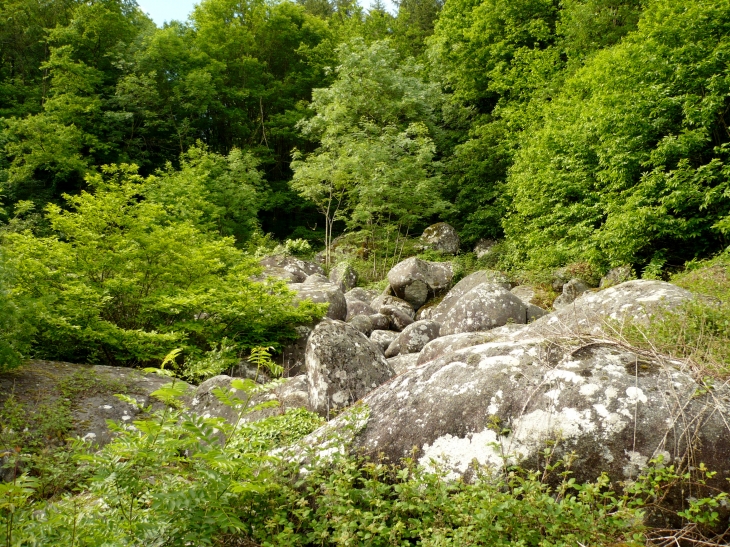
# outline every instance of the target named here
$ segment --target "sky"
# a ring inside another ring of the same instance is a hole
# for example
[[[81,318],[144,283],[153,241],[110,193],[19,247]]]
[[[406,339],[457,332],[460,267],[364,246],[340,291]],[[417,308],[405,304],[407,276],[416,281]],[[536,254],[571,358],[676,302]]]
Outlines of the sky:
[[[192,10],[194,5],[200,0],[137,0],[141,9],[149,15],[158,26],[162,26],[165,21],[178,20],[185,21]],[[371,4],[370,0],[361,0],[361,4],[369,6]],[[392,5],[392,1],[386,0],[385,5]]]

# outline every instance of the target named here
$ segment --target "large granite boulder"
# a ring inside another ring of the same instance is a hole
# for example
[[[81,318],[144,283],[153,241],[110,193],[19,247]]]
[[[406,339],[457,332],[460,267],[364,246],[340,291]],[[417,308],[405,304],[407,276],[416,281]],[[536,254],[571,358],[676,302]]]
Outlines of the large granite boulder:
[[[304,374],[305,370],[304,357],[308,338],[312,331],[313,326],[305,325],[295,327],[297,334],[297,339],[283,348],[280,358],[275,359],[283,366],[285,377],[291,377]]]
[[[528,285],[523,285],[512,288],[511,292],[521,300],[526,305],[526,322],[531,322],[549,313],[549,312],[536,305],[533,301],[536,296],[536,292],[534,288]]]
[[[388,359],[388,362],[393,369],[396,375],[400,375],[417,366],[418,354],[410,353],[412,354],[404,354]]]
[[[330,282],[340,287],[343,292],[347,292],[357,285],[358,277],[355,269],[347,262],[338,263],[330,272],[329,277]]]
[[[633,269],[629,264],[611,269],[605,276],[601,278],[599,286],[600,289],[604,289],[632,280],[637,279]]]
[[[361,301],[369,304],[376,298],[381,295],[381,291],[374,289],[366,289],[359,287],[355,287],[346,292],[345,296],[348,301],[352,300],[352,299]]]
[[[440,222],[426,228],[420,238],[422,248],[439,251],[445,254],[458,254],[460,246],[460,240],[457,231],[450,225],[444,222]]]
[[[428,318],[438,322],[441,322],[458,300],[468,292],[474,288],[484,283],[497,284],[509,290],[511,286],[506,277],[500,272],[489,270],[480,270],[465,277],[456,284],[436,306],[434,310],[430,312]]]
[[[472,289],[461,297],[449,310],[440,322],[442,335],[489,330],[510,323],[520,324],[526,322],[527,310],[522,301],[502,286],[489,283],[484,283]]]
[[[371,333],[374,329],[373,323],[368,315],[356,315],[348,320],[347,323],[351,325],[366,336],[370,336]]]
[[[442,294],[450,286],[453,275],[451,264],[447,262],[429,262],[421,260],[415,257],[411,257],[395,265],[387,274],[389,284],[395,295],[409,303],[414,309],[418,309],[432,296]]]
[[[346,320],[349,321],[353,317],[359,315],[372,315],[377,312],[368,304],[362,301],[355,299],[349,298],[348,299],[346,295],[347,311]]]
[[[387,316],[379,313],[374,314],[368,316],[371,319],[374,330],[388,330],[390,326],[390,321]]]
[[[259,261],[259,264],[264,267],[265,271],[276,272],[276,269],[282,269],[294,276],[294,282],[301,283],[309,276],[313,274],[319,274],[324,275],[324,271],[319,265],[299,259],[295,257],[283,254],[280,254],[267,257]]]
[[[339,321],[325,319],[316,326],[308,340],[305,359],[306,363],[310,407],[315,411],[327,417],[333,412],[349,406],[377,387],[390,379],[395,374],[379,348],[364,335],[349,324]]]
[[[401,331],[414,322],[411,316],[403,312],[401,308],[389,305],[380,307],[380,313],[388,318],[392,330]]]
[[[496,244],[497,246],[497,241],[490,239],[480,239],[475,245],[473,252],[476,254],[477,258],[481,258],[491,253]]]
[[[405,354],[418,353],[431,341],[439,337],[440,324],[429,320],[421,320],[413,323],[407,326],[391,344],[385,354],[386,358],[394,357],[399,354]]]
[[[209,379],[200,384],[196,389],[189,404],[192,411],[204,417],[221,417],[233,425],[250,422],[285,413],[289,408],[309,408],[308,389],[306,375],[299,375],[287,379],[282,383],[270,389],[251,396],[244,391],[235,389],[230,383],[236,379],[225,375],[220,375]],[[215,395],[216,387],[245,402],[250,397],[247,409],[252,409],[260,404],[275,401],[274,405],[252,411],[237,410],[221,402]]]
[[[483,344],[492,341],[496,338],[492,331],[477,331],[454,334],[440,337],[432,340],[425,345],[418,355],[418,365],[424,364],[432,361],[442,356],[464,348]]]
[[[383,313],[381,308],[388,306],[396,307],[412,319],[415,317],[415,309],[406,301],[397,297],[389,295],[380,295],[371,302],[371,307],[379,313]]]
[[[294,272],[278,267],[265,267],[263,271],[259,274],[252,276],[252,280],[260,282],[265,282],[267,278],[271,278],[283,280],[288,283],[296,283],[304,281],[305,277],[300,273]]]
[[[546,447],[555,447],[554,460],[576,454],[571,470],[577,482],[595,480],[604,470],[614,482],[634,479],[653,457],[663,456],[665,463],[676,465],[701,462],[718,473],[712,485],[721,487],[730,476],[727,456],[730,452],[730,390],[724,385],[711,388],[695,379],[682,363],[641,354],[606,341],[535,338],[504,342],[493,342],[459,350],[407,371],[362,399],[369,413],[351,439],[354,448],[376,458],[383,454],[393,462],[413,455],[422,465],[448,470],[452,478],[471,476],[474,463],[497,472],[506,464],[518,463],[535,470],[542,464],[541,455]],[[344,431],[350,419],[347,413],[316,433],[307,441],[314,444],[328,431]]]
[[[347,316],[347,302],[342,292],[339,287],[330,283],[315,283],[310,284],[304,283],[293,283],[288,287],[296,292],[295,301],[310,300],[316,303],[325,303],[329,304],[326,316],[331,319],[344,320]]]
[[[315,273],[308,276],[302,284],[307,286],[325,284],[330,284],[330,280],[325,276],[319,273]]]

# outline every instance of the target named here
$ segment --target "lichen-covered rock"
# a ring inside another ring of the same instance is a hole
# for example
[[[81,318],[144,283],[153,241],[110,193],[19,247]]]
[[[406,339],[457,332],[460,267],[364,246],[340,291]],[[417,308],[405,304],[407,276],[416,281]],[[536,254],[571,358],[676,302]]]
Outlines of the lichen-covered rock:
[[[369,304],[376,298],[380,295],[380,291],[373,289],[366,289],[359,287],[355,287],[346,292],[345,296],[348,301],[352,299],[361,301]]]
[[[591,288],[584,282],[579,279],[575,278],[563,285],[562,292],[558,297],[553,304],[553,308],[557,310],[561,309],[571,304],[582,294]]]
[[[526,322],[527,310],[522,301],[502,286],[488,283],[484,283],[472,289],[461,297],[449,310],[440,322],[442,335],[489,330],[510,323],[522,324]]]
[[[330,305],[325,316],[331,319],[344,320],[347,316],[347,302],[341,290],[337,286],[327,282],[328,283],[308,284],[301,283],[295,284],[290,284],[288,287],[296,292],[295,301],[310,300],[316,303],[326,303]]]
[[[443,355],[468,347],[484,344],[494,340],[495,338],[494,331],[479,331],[454,334],[440,337],[428,342],[419,354],[418,365],[424,364],[434,360]]]
[[[380,308],[380,313],[388,318],[392,330],[401,331],[414,322],[412,317],[403,312],[402,309],[391,305],[385,305]]]
[[[262,273],[252,276],[253,281],[264,282],[268,277],[285,280],[288,283],[298,283],[304,281],[307,277],[301,272],[294,272],[278,267],[265,267]]]
[[[357,273],[351,265],[345,261],[336,265],[330,272],[329,279],[333,284],[338,285],[343,292],[346,292],[356,286],[358,279]]]
[[[450,225],[444,222],[440,222],[426,228],[420,238],[422,248],[426,248],[441,252],[445,254],[458,254],[460,246],[460,240],[457,231]]]
[[[394,370],[396,375],[400,375],[417,366],[418,354],[404,354],[388,359],[388,362]]]
[[[374,314],[368,316],[371,319],[374,330],[388,330],[390,326],[390,322],[387,316],[379,313]]]
[[[301,283],[309,276],[316,273],[324,275],[324,270],[318,265],[288,255],[280,254],[267,257],[258,262],[265,268],[280,268],[285,270],[296,276],[296,282]]]
[[[431,341],[439,337],[440,324],[430,320],[422,320],[413,323],[405,328],[394,342],[398,345],[398,349],[400,354],[418,353]]]
[[[631,321],[647,322],[651,315],[663,309],[674,309],[692,299],[692,293],[675,285],[661,281],[651,280],[634,280],[600,291],[583,293],[573,304],[539,319],[525,327],[525,332],[516,336],[576,336],[582,334],[600,335],[604,330],[608,321],[618,322]]]
[[[549,312],[531,303],[526,305],[526,322],[530,323],[548,314]]]
[[[385,349],[384,355],[387,359],[394,358],[400,354],[400,346],[397,338]]]
[[[474,253],[476,254],[477,258],[481,258],[486,255],[489,254],[497,243],[497,241],[489,239],[480,239],[476,244],[474,248]]]
[[[415,318],[416,321],[430,319],[434,313],[441,299],[433,299],[420,307],[416,313]]]
[[[510,283],[504,275],[497,271],[485,270],[480,270],[469,275],[458,282],[446,295],[430,314],[430,319],[438,322],[442,322],[444,318],[459,299],[472,289],[482,284],[487,283],[496,284],[501,286],[508,290],[510,289]]]
[[[432,296],[441,294],[447,290],[453,277],[451,263],[429,262],[421,260],[416,257],[411,257],[395,265],[387,274],[389,284],[395,295],[406,301],[415,309],[419,308]]]
[[[248,398],[248,394],[232,387],[231,382],[235,379],[225,375],[220,375],[209,379],[200,384],[195,391],[189,406],[195,413],[204,417],[222,417],[231,424],[251,422],[272,416],[282,414],[291,408],[309,408],[308,389],[306,375],[300,375],[289,378],[279,385],[267,391],[254,395],[249,402],[249,408],[270,401],[277,401],[278,405],[242,414],[234,408],[220,402],[213,392],[217,387],[244,401]]]
[[[399,333],[394,331],[386,330],[373,330],[370,335],[370,340],[384,353],[393,341],[398,337]]]
[[[605,289],[637,278],[630,264],[622,266],[611,269],[600,281],[599,288]]]
[[[281,364],[284,370],[284,377],[292,377],[305,373],[305,363],[304,359],[307,340],[313,329],[313,326],[301,325],[295,327],[298,336],[296,340],[283,348],[281,358]]]
[[[360,332],[364,334],[365,336],[369,336],[374,329],[372,321],[368,315],[356,315],[348,320],[348,324],[352,325],[354,327]]]
[[[359,315],[372,315],[376,313],[374,309],[368,304],[359,300],[353,299],[349,299],[348,300],[346,296],[347,306],[347,313],[346,320],[349,321],[353,317]]]
[[[386,295],[380,295],[371,302],[371,307],[380,313],[382,313],[381,309],[385,306],[393,306],[399,309],[411,318],[414,318],[415,314],[414,308],[406,301],[394,296]]]
[[[377,346],[359,331],[344,322],[325,319],[316,326],[309,338],[305,357],[311,409],[329,418],[330,412],[349,406],[392,377],[394,372]]]
[[[602,342],[588,343],[539,338],[508,342],[490,343],[462,349],[409,370],[368,395],[363,401],[371,413],[354,439],[354,448],[376,457],[383,453],[393,462],[410,455],[415,446],[417,461],[429,468],[435,462],[455,477],[471,475],[473,461],[498,471],[505,464],[520,462],[527,468],[538,468],[538,458],[549,442],[556,442],[554,458],[559,459],[573,452],[577,458],[570,469],[577,482],[593,480],[604,471],[615,481],[634,479],[652,457],[662,455],[666,464],[678,464],[682,461],[702,462],[719,473],[714,482],[722,485],[730,475],[726,454],[730,453],[730,393],[726,385],[709,390],[684,371],[679,362],[664,362],[633,353],[617,345]],[[349,418],[345,414],[330,424],[329,431],[344,427]],[[490,421],[507,434],[496,433]]]
[[[533,299],[535,298],[536,294],[535,288],[529,285],[520,285],[511,289],[511,292],[521,300],[527,305],[533,303]]]

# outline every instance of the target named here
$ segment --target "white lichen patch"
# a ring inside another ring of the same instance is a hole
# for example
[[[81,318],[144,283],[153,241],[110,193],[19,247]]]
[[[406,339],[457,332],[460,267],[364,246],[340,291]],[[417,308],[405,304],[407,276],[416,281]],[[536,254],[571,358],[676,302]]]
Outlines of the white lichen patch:
[[[549,382],[551,381],[560,380],[578,385],[585,383],[585,379],[571,371],[559,369],[555,369],[547,372],[545,376],[545,380]]]
[[[470,435],[464,438],[455,437],[448,434],[438,438],[431,445],[425,444],[422,449],[423,454],[418,462],[427,470],[432,471],[440,470],[447,471],[447,480],[456,480],[467,471],[470,464],[475,461],[482,465],[490,465],[498,467],[503,463],[501,455],[495,445],[498,441],[496,433],[489,429]]]
[[[627,403],[629,404],[647,403],[647,397],[641,389],[637,387],[631,386],[626,389],[626,393],[628,397]]]
[[[590,383],[580,386],[579,392],[582,396],[587,397],[591,397],[597,392],[601,389],[597,384]]]

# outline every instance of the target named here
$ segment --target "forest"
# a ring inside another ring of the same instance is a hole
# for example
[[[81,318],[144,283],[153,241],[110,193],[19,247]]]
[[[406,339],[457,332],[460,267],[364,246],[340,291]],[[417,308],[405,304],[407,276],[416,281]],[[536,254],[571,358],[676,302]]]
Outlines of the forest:
[[[549,289],[555,271],[581,272],[588,282],[620,267],[645,280],[683,280],[699,267],[720,265],[730,239],[730,0],[400,0],[392,13],[378,0],[367,9],[353,0],[200,0],[187,20],[157,26],[133,0],[0,0],[0,372],[15,370],[30,359],[151,369],[197,384],[252,356],[273,378],[278,372],[271,357],[297,338],[297,327],[318,322],[328,306],[306,300],[294,306],[287,282],[262,276],[261,258],[281,253],[313,260],[317,252],[328,274],[340,249],[349,249],[362,286],[383,290],[387,271],[409,255],[439,262],[443,256],[417,248],[417,236],[435,222],[447,222],[457,230],[462,250],[453,260],[456,281],[481,267]],[[287,482],[277,482],[270,452],[317,429],[322,419],[308,412],[249,427],[243,440],[230,427],[188,420],[176,404],[180,384],[173,383],[158,394],[172,409],[142,422],[140,437],[120,430],[119,441],[96,456],[80,445],[70,452],[41,455],[38,438],[27,483],[0,481],[0,545],[439,545],[644,545],[644,513],[659,484],[676,484],[682,474],[659,463],[653,474],[617,496],[602,479],[573,491],[566,471],[556,491],[540,475],[514,470],[486,493],[474,484],[449,485],[436,475],[420,478],[413,460],[400,468],[345,457],[330,474],[326,466]],[[690,330],[705,342],[709,330],[727,342],[730,311],[705,308]],[[82,513],[78,503],[107,489],[118,473],[119,506]],[[459,521],[486,497],[494,500],[485,519],[509,530],[502,535]],[[171,475],[153,495],[142,484],[162,461]],[[723,495],[703,499],[709,514],[694,523],[716,525]],[[11,413],[6,401],[0,431],[17,430],[22,412]],[[74,471],[49,487],[39,470],[55,467]],[[730,356],[716,339],[705,349],[727,366]],[[33,524],[34,503],[58,504]],[[529,522],[548,516],[552,523],[535,536]],[[471,250],[486,241],[492,252],[479,260]],[[188,524],[170,517],[181,508],[191,513]],[[252,409],[230,399],[227,404],[243,415]],[[677,334],[656,331],[657,347]],[[88,463],[82,472],[70,453]],[[183,482],[194,486],[175,497]],[[221,430],[226,442],[213,448]],[[558,477],[562,460],[549,470]]]

